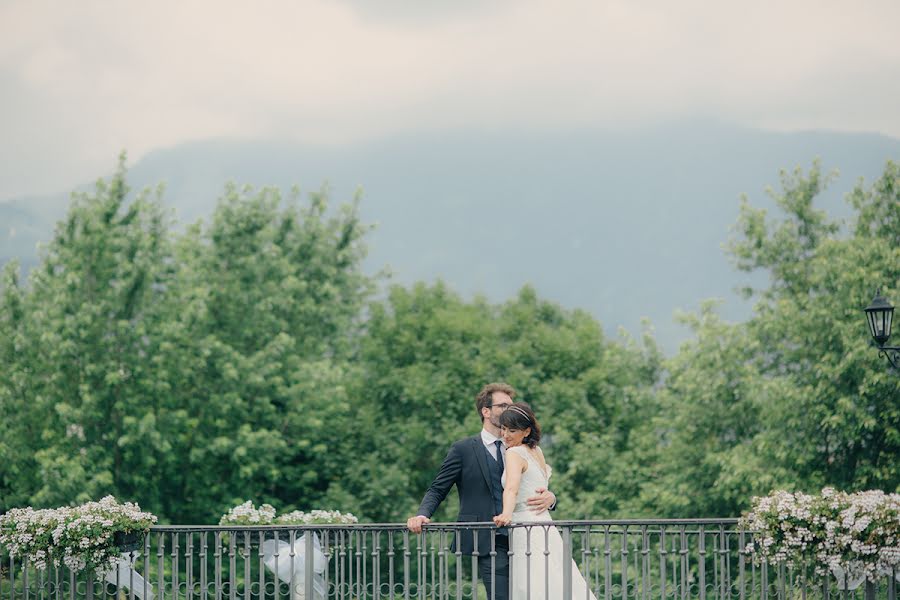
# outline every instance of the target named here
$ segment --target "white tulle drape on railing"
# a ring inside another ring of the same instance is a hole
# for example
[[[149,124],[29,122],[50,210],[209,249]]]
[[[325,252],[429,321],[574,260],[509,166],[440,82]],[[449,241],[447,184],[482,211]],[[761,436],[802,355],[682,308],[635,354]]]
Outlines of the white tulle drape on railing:
[[[325,580],[325,571],[328,563],[327,558],[321,550],[319,537],[314,533],[308,532],[295,538],[292,546],[289,542],[282,540],[265,540],[260,549],[263,559],[263,563],[269,571],[276,575],[280,581],[291,584],[293,576],[292,600],[325,600],[327,591]],[[306,535],[313,535],[313,598],[309,599],[305,598],[306,546]]]
[[[121,589],[129,589],[133,591],[135,597],[141,600],[145,600],[144,592],[147,591],[147,596],[146,600],[153,598],[155,594],[152,584],[145,581],[144,577],[134,569],[134,564],[140,552],[131,552],[129,553],[122,553],[115,566],[102,574],[105,581],[109,583],[117,586]]]

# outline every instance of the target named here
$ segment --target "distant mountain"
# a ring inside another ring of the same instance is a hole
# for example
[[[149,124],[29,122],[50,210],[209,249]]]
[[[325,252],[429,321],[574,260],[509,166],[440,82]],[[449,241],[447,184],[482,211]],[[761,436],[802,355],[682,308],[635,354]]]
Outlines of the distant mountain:
[[[772,206],[763,189],[779,186],[779,168],[807,167],[819,156],[826,171],[838,167],[842,174],[822,200],[832,214],[850,214],[842,199],[861,176],[870,182],[882,172],[886,159],[900,160],[900,140],[875,135],[820,132],[778,133],[700,122],[626,131],[573,131],[555,134],[499,131],[406,136],[341,147],[305,145],[296,142],[215,140],[190,143],[150,153],[131,168],[129,179],[135,189],[166,182],[165,201],[175,207],[180,221],[192,221],[209,215],[226,181],[316,190],[327,181],[335,201],[350,199],[358,186],[363,188],[362,215],[379,226],[370,237],[367,268],[373,272],[388,265],[399,283],[441,278],[466,296],[479,292],[496,301],[511,297],[524,283],[533,283],[543,297],[593,312],[610,332],[620,325],[637,335],[641,317],[650,317],[662,346],[670,352],[690,334],[671,319],[675,308],[692,310],[709,296],[726,299],[722,314],[731,319],[745,319],[751,308],[732,291],[750,277],[734,270],[721,249],[737,216],[740,194],[747,193],[755,205]],[[35,264],[35,244],[52,236],[53,222],[64,215],[67,195],[0,202],[0,262],[19,256],[27,266]]]

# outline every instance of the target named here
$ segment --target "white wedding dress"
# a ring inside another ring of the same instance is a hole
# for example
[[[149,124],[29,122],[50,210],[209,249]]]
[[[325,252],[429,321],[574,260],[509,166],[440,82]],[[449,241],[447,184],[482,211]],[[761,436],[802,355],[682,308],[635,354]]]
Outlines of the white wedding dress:
[[[515,527],[510,529],[510,548],[513,552],[510,563],[510,600],[563,600],[563,541],[557,527],[536,525],[531,527]],[[529,466],[522,475],[512,518],[512,523],[533,522],[553,522],[549,512],[535,513],[527,509],[526,499],[535,495],[538,487],[547,488],[552,471],[548,464],[545,471],[524,445],[507,448],[507,454],[514,452],[523,458]],[[588,590],[584,579],[573,559],[570,566],[572,579],[572,600],[596,600],[594,594]],[[504,473],[503,484],[507,480]]]

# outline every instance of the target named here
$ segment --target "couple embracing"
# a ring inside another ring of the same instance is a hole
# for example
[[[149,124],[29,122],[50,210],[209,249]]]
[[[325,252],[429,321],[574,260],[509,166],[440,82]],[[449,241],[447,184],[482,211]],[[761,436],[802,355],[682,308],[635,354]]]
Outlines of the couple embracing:
[[[540,427],[530,406],[523,402],[514,402],[516,392],[510,385],[493,383],[484,387],[476,397],[476,406],[484,426],[478,435],[454,442],[422,501],[416,516],[409,518],[407,524],[410,531],[419,533],[453,486],[457,487],[460,502],[458,522],[493,522],[499,527],[492,538],[490,530],[481,529],[476,539],[473,529],[460,531],[458,551],[465,555],[478,554],[478,570],[490,600],[527,600],[543,598],[562,600],[563,546],[561,536],[555,527],[535,526],[529,538],[525,527],[503,527],[512,523],[539,523],[552,521],[549,511],[556,508],[556,496],[547,488],[552,469],[546,463],[539,445],[541,435]],[[567,567],[572,571],[572,598],[593,598],[573,560]]]

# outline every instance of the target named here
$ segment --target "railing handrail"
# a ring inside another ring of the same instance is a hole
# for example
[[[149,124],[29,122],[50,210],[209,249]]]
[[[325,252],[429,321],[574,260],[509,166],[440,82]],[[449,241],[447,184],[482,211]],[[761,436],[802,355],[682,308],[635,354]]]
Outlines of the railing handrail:
[[[281,524],[273,525],[154,525],[149,528],[151,532],[220,531],[266,531],[329,530],[407,530],[407,523],[356,523],[354,524],[316,524],[294,525]],[[516,523],[511,526],[544,526],[553,525],[567,527],[589,526],[593,527],[664,526],[697,525],[731,526],[739,524],[739,518],[685,518],[683,519],[613,519],[538,521]],[[487,528],[496,527],[492,521],[484,522],[433,522],[422,526],[424,530]]]
[[[840,573],[806,561],[792,564],[752,561],[748,545],[758,534],[737,518],[634,518],[545,521],[512,524],[506,544],[499,544],[498,528],[491,522],[435,522],[424,526],[421,534],[410,533],[405,523],[154,525],[140,541],[123,549],[112,572],[54,563],[38,568],[29,558],[5,556],[0,569],[0,600],[55,598],[70,600],[122,597],[124,593],[133,600],[161,600],[165,598],[235,598],[261,600],[277,597],[293,600],[465,598],[471,600],[490,594],[502,556],[508,557],[510,582],[541,593],[537,586],[553,587],[551,597],[607,600],[897,600],[897,572],[878,573],[878,580],[862,582],[858,568],[846,563]],[[472,536],[471,546],[460,544]]]

